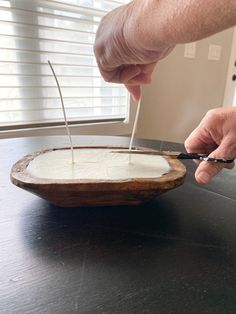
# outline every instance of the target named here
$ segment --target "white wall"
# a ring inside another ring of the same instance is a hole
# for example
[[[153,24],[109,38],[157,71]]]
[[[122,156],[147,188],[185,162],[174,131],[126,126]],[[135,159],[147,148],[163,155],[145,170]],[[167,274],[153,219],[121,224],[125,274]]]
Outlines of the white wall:
[[[190,133],[198,124],[207,111],[212,108],[222,106],[228,65],[232,41],[233,30],[231,29],[198,42],[197,43],[195,59],[188,59],[184,58],[184,45],[177,46],[173,52],[165,59],[159,62],[154,75],[152,84],[144,89],[141,113],[138,128],[138,136],[141,138],[158,139],[179,142],[183,142]],[[222,45],[222,52],[220,61],[208,61],[208,54],[209,44]]]

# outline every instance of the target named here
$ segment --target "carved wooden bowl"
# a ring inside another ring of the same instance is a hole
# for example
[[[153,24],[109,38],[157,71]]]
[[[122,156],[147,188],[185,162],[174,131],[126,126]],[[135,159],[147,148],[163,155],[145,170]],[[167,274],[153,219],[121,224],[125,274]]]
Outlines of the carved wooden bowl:
[[[24,157],[20,160],[12,167],[11,176],[11,180],[15,185],[36,195],[56,205],[66,207],[97,206],[132,205],[138,205],[151,200],[157,196],[163,193],[182,185],[184,181],[186,170],[183,164],[178,160],[165,157],[171,168],[169,172],[157,178],[139,178],[124,180],[114,180],[110,181],[102,180],[60,180],[39,178],[34,176],[27,171],[27,167],[32,160],[41,154],[52,151],[62,149],[70,149],[67,147],[61,148],[45,149],[31,154]],[[105,148],[114,149],[123,147],[112,146],[100,147],[82,146],[84,147],[76,147],[73,149],[94,148]]]

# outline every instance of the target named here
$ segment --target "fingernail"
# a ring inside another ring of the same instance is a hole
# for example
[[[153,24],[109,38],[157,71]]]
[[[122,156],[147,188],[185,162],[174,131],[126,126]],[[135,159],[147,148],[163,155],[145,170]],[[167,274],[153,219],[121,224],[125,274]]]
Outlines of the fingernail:
[[[207,184],[211,179],[211,178],[207,172],[200,172],[197,177],[197,179],[200,183]]]

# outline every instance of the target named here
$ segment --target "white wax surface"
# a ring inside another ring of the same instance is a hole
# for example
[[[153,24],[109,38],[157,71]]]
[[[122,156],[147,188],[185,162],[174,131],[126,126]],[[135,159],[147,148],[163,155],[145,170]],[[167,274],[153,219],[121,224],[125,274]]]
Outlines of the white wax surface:
[[[75,163],[72,165],[71,158],[71,150],[58,150],[42,154],[31,161],[27,168],[29,173],[39,178],[52,179],[76,179],[109,180],[122,180],[134,178],[154,178],[159,177],[170,171],[170,167],[166,159],[160,156],[144,155],[131,155],[127,154],[111,153],[115,149],[75,149],[74,152]]]

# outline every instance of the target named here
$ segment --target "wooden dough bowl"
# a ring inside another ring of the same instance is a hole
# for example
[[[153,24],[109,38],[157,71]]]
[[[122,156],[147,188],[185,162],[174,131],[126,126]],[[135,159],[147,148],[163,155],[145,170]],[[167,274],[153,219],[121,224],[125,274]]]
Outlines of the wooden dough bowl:
[[[94,206],[136,205],[144,203],[151,200],[161,194],[177,187],[183,184],[185,176],[186,170],[183,164],[178,160],[165,157],[171,167],[170,171],[162,176],[157,178],[140,178],[124,180],[115,180],[111,181],[101,180],[59,180],[38,178],[32,175],[27,171],[27,167],[32,160],[39,155],[48,152],[61,149],[71,149],[68,147],[59,148],[45,149],[26,156],[13,165],[11,173],[11,180],[13,184],[38,196],[58,206],[69,207]],[[125,148],[116,146],[77,146],[73,149],[94,148]],[[137,146],[136,149],[143,149]]]

